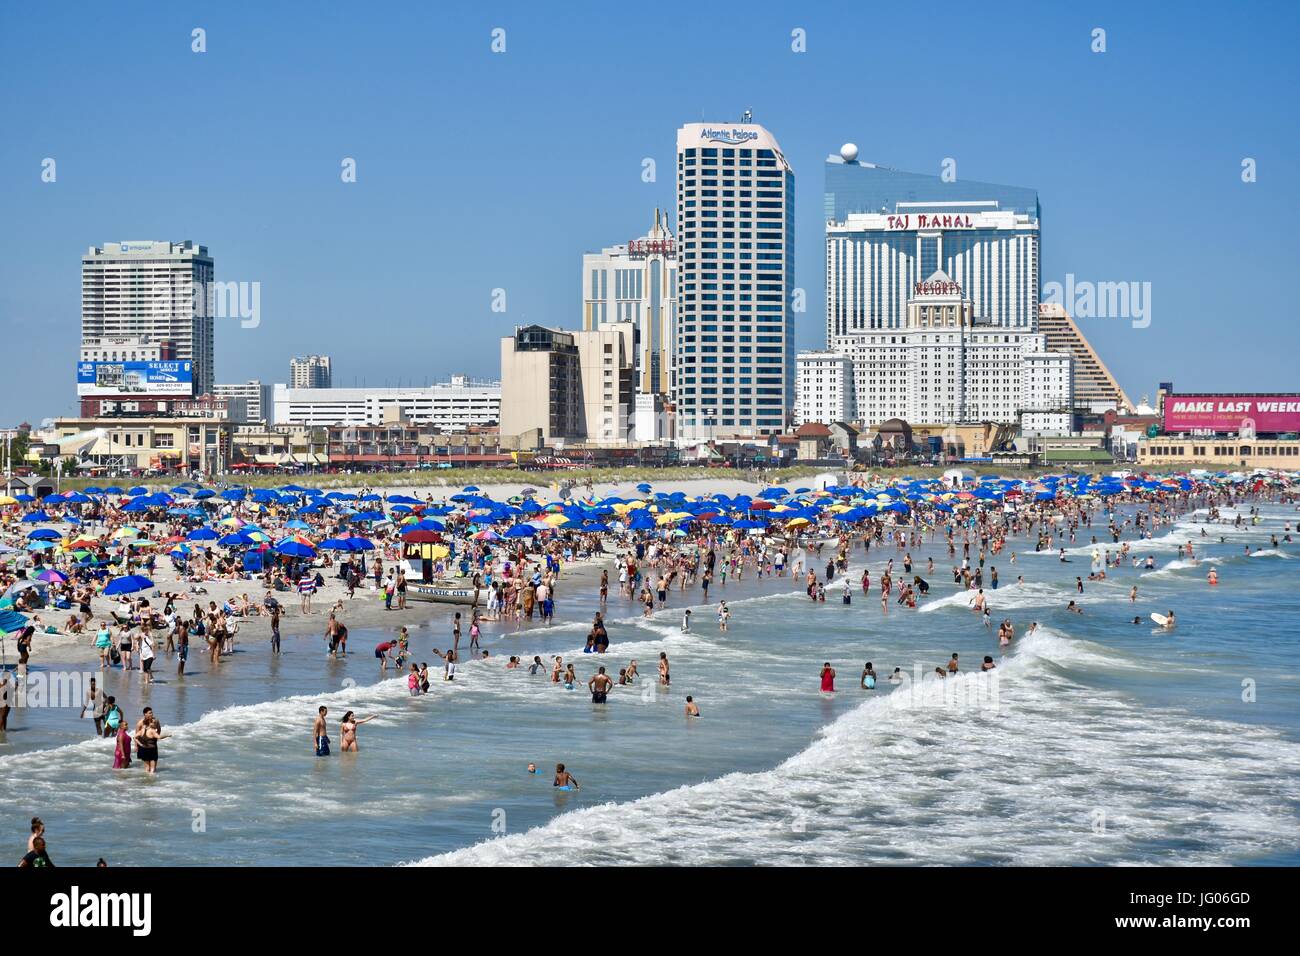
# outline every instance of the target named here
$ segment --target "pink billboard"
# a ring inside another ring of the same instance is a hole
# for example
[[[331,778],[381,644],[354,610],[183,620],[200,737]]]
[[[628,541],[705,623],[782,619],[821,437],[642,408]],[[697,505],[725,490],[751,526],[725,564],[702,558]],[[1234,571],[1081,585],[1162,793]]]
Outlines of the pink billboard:
[[[1252,431],[1259,433],[1300,432],[1300,395],[1179,395],[1166,396],[1164,407],[1164,430],[1168,433],[1201,431],[1230,432]]]

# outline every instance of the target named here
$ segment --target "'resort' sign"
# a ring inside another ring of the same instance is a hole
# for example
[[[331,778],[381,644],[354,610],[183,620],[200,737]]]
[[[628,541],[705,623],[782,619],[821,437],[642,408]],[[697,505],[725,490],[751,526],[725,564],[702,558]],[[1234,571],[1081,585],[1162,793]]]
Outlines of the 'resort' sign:
[[[913,283],[913,292],[915,296],[932,295],[961,295],[961,286],[955,281],[950,280],[944,281],[938,280]]]
[[[628,249],[630,255],[666,255],[670,256],[675,254],[675,240],[670,238],[664,239],[647,239],[629,240]]]
[[[970,214],[895,214],[886,216],[888,230],[934,229],[972,229],[976,227]]]

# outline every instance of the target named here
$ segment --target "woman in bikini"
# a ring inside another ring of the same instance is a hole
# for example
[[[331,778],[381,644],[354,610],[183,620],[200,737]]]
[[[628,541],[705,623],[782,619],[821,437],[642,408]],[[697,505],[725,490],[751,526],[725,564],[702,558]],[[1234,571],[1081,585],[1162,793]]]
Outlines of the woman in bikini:
[[[357,726],[375,719],[375,714],[362,719],[355,719],[353,711],[347,711],[341,720],[340,730],[342,743],[341,748],[343,752],[358,752],[357,739]]]

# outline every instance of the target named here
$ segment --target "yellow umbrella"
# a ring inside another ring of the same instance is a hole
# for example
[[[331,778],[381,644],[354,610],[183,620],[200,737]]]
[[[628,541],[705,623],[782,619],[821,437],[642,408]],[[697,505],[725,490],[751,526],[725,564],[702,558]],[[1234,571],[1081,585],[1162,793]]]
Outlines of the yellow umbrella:
[[[540,519],[550,526],[555,527],[564,524],[569,520],[568,516],[561,513],[552,513]]]
[[[810,523],[809,519],[802,517],[797,517],[787,522],[785,527],[801,527]]]
[[[18,504],[18,501],[14,498],[8,495],[0,495],[0,506],[5,506]]]

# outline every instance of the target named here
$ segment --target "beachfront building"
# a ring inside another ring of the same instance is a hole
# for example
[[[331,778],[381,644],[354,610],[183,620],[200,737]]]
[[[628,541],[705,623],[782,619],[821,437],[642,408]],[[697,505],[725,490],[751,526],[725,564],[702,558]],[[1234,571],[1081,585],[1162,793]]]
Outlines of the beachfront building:
[[[850,420],[870,425],[892,418],[924,423],[1016,422],[1029,413],[1028,426],[1069,427],[1068,416],[1059,405],[1061,392],[1070,392],[1068,357],[1051,352],[1038,331],[1040,205],[1035,190],[905,172],[857,160],[856,147],[849,145],[825,163],[827,349],[849,356],[852,363]]]
[[[676,371],[673,393],[679,442],[722,437],[750,438],[781,433],[794,399],[794,324],[790,298],[794,287],[794,174],[775,137],[746,114],[740,124],[690,123],[677,130],[677,205],[679,280],[678,315],[673,364]]]
[[[42,436],[43,441],[63,443],[82,471],[92,473],[100,469],[115,473],[126,471],[189,472],[216,474],[225,470],[230,460],[231,437],[237,424],[215,402],[206,413],[196,408],[188,415],[170,413],[166,416],[142,415],[134,417],[69,418],[57,420]]]
[[[678,271],[676,242],[660,210],[656,209],[650,230],[645,236],[583,255],[583,330],[592,331],[609,322],[630,322],[635,329],[636,387],[639,394],[667,396],[671,393],[672,373],[672,343],[676,319]]]
[[[83,356],[78,365],[78,395],[85,396],[84,384],[94,384],[100,397],[111,397],[116,382],[143,394],[180,394],[180,385],[188,395],[209,393],[214,383],[214,264],[205,247],[189,241],[124,241],[89,247],[82,260],[81,341]],[[155,349],[165,350],[169,358],[102,358],[104,354],[142,355]],[[164,361],[185,363],[184,368],[152,365]]]
[[[796,395],[793,424],[797,426],[811,422],[826,423],[848,421],[852,416],[852,364],[848,355],[838,351],[805,351],[796,354]]]
[[[516,328],[513,334],[501,339],[501,376],[502,384],[500,430],[502,435],[518,435],[531,429],[538,429],[543,444],[585,439],[585,414],[583,410],[579,351],[574,333],[533,325]]]
[[[931,425],[976,422],[1016,422],[1026,429],[1069,429],[1071,417],[1071,359],[1069,355],[1047,352],[1044,337],[1025,328],[1001,326],[976,319],[974,304],[960,285],[943,271],[936,271],[910,289],[902,327],[882,329],[837,338],[828,352],[807,354],[810,368],[838,356],[846,363],[843,419],[871,426],[892,418]],[[816,401],[815,382],[810,382],[808,402]]]
[[[635,327],[632,322],[607,322],[589,330],[571,332],[535,326],[520,327],[501,340],[501,435],[512,436],[537,428],[545,445],[585,441],[597,444],[622,444],[630,440],[634,431],[636,406]]]
[[[429,425],[448,432],[460,432],[497,423],[501,418],[502,387],[500,383],[474,381],[463,375],[455,375],[447,382],[424,387],[366,388],[294,388],[282,383],[275,383],[272,394],[273,423],[277,425],[342,426],[378,425],[390,421],[394,414],[406,422],[416,425]]]
[[[290,361],[289,387],[296,389],[329,389],[332,385],[331,357],[324,355],[309,355],[307,356],[293,357]]]
[[[214,395],[221,398],[242,400],[246,416],[244,420],[251,423],[260,422],[265,423],[273,413],[273,387],[271,383],[264,383],[259,380],[250,380],[243,383],[219,384],[214,385]]]
[[[1038,330],[1045,335],[1048,350],[1053,352],[1070,354],[1074,360],[1073,399],[1081,409],[1094,413],[1103,413],[1109,410],[1132,411],[1135,407],[1105,364],[1084,336],[1073,319],[1060,303],[1040,303],[1038,315]]]

